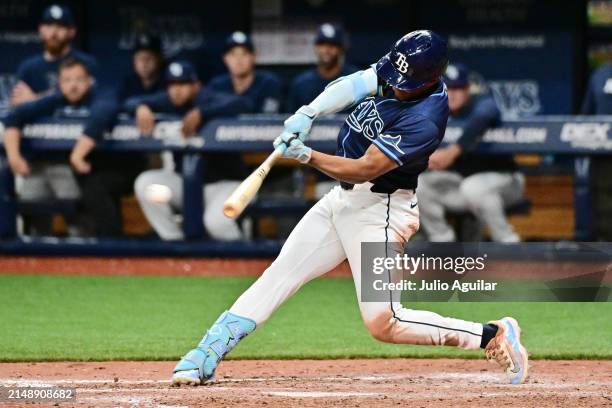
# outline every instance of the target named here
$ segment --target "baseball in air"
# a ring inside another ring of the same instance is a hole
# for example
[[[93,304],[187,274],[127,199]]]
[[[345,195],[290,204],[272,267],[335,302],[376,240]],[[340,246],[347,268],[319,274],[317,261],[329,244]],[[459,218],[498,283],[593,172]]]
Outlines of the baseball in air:
[[[172,196],[172,192],[168,186],[160,184],[152,184],[147,187],[145,193],[148,201],[159,204],[163,204],[167,203],[171,200]]]

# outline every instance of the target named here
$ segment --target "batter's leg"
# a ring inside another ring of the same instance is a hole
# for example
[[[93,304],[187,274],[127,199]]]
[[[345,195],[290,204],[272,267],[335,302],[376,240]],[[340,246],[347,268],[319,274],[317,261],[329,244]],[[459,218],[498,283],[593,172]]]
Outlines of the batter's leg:
[[[396,255],[390,251],[402,252],[404,244],[419,227],[417,207],[411,208],[412,193],[399,192],[389,195],[345,191],[355,205],[344,209],[334,221],[348,258],[359,299],[361,298],[361,242],[398,242],[390,249],[385,250],[382,245],[380,257],[391,257]],[[366,327],[375,338],[384,342],[427,345],[443,345],[456,346],[468,349],[477,349],[481,347],[483,328],[482,324],[442,316],[433,312],[407,309],[403,307],[399,301],[398,292],[389,292],[389,300],[377,302],[360,302],[359,307]],[[391,281],[399,278],[391,276]]]
[[[339,187],[329,193],[312,208],[297,225],[290,235],[277,258],[255,283],[241,295],[231,308],[220,316],[196,348],[187,353],[174,369],[173,384],[199,384],[212,378],[219,362],[241,339],[267,320],[276,309],[305,283],[327,272],[344,260],[345,254],[333,224],[331,203],[338,194]]]

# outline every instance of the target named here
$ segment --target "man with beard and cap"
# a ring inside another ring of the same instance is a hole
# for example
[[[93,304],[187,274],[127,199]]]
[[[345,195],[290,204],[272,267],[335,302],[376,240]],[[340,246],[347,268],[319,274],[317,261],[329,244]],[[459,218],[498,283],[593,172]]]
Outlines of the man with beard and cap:
[[[58,81],[58,68],[63,61],[69,58],[76,59],[85,63],[88,69],[94,76],[97,64],[95,58],[74,48],[72,44],[77,31],[71,10],[65,6],[55,4],[45,8],[38,30],[44,48],[42,53],[32,56],[21,63],[17,70],[17,82],[11,94],[11,106],[16,106],[31,101],[55,91]]]
[[[70,58],[63,61],[59,68],[58,89],[49,95],[22,104],[12,110],[4,121],[4,145],[11,170],[18,179],[17,193],[20,200],[28,202],[42,202],[55,199],[68,200],[83,199],[83,220],[96,220],[95,213],[91,211],[91,201],[96,205],[104,202],[106,198],[98,192],[92,195],[79,188],[76,177],[68,164],[69,159],[76,173],[84,175],[98,172],[98,166],[86,157],[97,141],[101,141],[105,131],[109,130],[115,120],[117,111],[116,103],[111,93],[98,90],[94,83],[94,79],[84,62]],[[48,117],[67,119],[82,119],[84,127],[70,155],[63,152],[33,152],[21,148],[22,128],[28,124]],[[29,227],[28,232],[33,235],[48,235],[51,231],[51,216],[29,216],[27,220]],[[105,227],[120,224],[120,214],[106,212],[98,216]],[[83,222],[78,225],[69,219],[69,235],[82,234]],[[106,160],[110,165],[120,167],[116,161]]]
[[[317,66],[302,73],[295,78],[290,85],[287,106],[287,110],[292,112],[313,100],[331,82],[343,76],[346,76],[357,71],[357,68],[352,65],[345,63],[345,56],[346,44],[345,35],[341,27],[337,25],[329,23],[324,23],[317,30],[314,42],[314,50],[317,60]]]

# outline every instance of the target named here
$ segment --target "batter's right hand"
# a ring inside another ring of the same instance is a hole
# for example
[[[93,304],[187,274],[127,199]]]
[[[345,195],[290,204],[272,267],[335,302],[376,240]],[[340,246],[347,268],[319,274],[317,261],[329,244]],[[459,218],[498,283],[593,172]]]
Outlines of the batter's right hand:
[[[137,108],[135,117],[137,126],[141,134],[147,136],[152,135],[153,131],[155,127],[155,118],[154,114],[148,106],[144,105],[141,105]]]
[[[9,165],[14,175],[18,175],[24,177],[30,175],[31,171],[30,167],[27,161],[20,155],[12,156],[14,155],[9,155],[8,159]]]
[[[316,117],[316,113],[313,109],[306,105],[304,105],[296,111],[296,113],[288,118],[284,123],[284,133],[293,134],[297,134],[301,141],[305,141],[308,137],[312,124],[312,123]]]

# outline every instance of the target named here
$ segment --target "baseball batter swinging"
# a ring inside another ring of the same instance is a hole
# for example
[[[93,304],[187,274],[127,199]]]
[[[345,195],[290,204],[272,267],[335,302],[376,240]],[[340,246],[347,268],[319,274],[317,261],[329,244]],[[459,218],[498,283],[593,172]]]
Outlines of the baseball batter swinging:
[[[427,168],[429,156],[439,145],[444,135],[449,111],[445,84],[441,78],[447,64],[447,44],[432,31],[414,31],[399,39],[388,53],[370,68],[335,80],[313,101],[286,120],[284,132],[274,142],[274,147],[283,149],[283,155],[309,165],[340,181],[341,185],[330,191],[300,221],[290,235],[277,258],[256,282],[238,298],[228,311],[223,312],[195,349],[189,351],[174,368],[172,384],[199,384],[212,380],[219,362],[240,340],[268,320],[272,313],[305,283],[328,272],[344,260],[348,259],[358,296],[361,292],[361,242],[405,242],[420,228],[416,192],[418,175]],[[529,373],[527,352],[520,342],[520,329],[515,319],[508,317],[485,324],[444,317],[432,312],[406,309],[390,295],[389,302],[358,302],[365,327],[380,341],[395,343],[456,346],[466,349],[484,348],[487,357],[501,363],[513,384],[523,383]],[[339,132],[336,156],[315,151],[305,145],[313,121],[320,115],[338,112],[352,105],[356,105]]]

